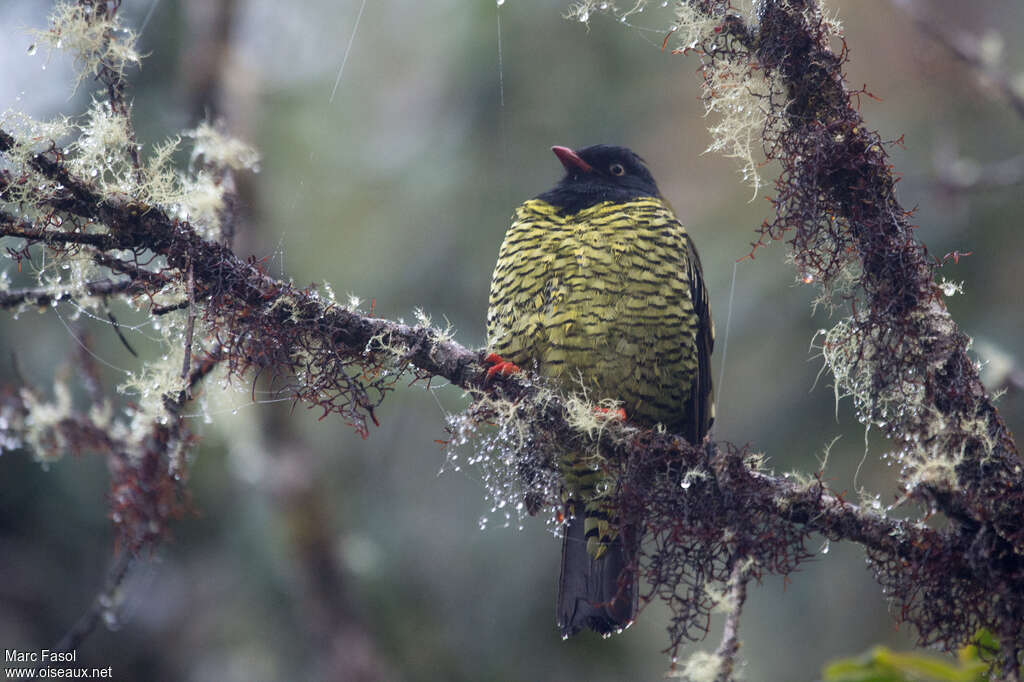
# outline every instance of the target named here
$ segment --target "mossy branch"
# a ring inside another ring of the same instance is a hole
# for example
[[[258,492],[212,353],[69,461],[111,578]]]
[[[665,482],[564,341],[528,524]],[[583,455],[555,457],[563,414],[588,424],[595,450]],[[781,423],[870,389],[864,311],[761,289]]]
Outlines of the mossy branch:
[[[89,207],[79,202],[65,204],[70,217],[88,218],[101,210],[112,241],[161,256],[166,264],[159,273],[137,268],[123,286],[153,294],[193,272],[196,304],[206,322],[207,338],[218,338],[218,350],[208,355],[200,378],[220,362],[239,374],[251,370],[292,377],[288,385],[293,397],[323,409],[324,414],[339,413],[365,435],[374,409],[393,381],[406,371],[418,379],[441,377],[479,397],[514,405],[551,450],[579,447],[586,439],[565,400],[549,392],[535,376],[504,377],[488,387],[481,351],[466,348],[436,329],[379,318],[325,299],[318,293],[269,276],[256,262],[239,258],[220,243],[199,236],[188,223],[169,216],[159,208],[125,200]],[[596,446],[608,462],[624,462],[624,504],[645,518],[652,532],[699,516],[717,538],[726,526],[740,537],[773,538],[752,551],[766,570],[787,572],[805,555],[798,540],[814,531],[833,539],[860,542],[875,556],[914,570],[941,563],[944,577],[982,585],[1021,579],[987,563],[977,564],[960,537],[907,521],[897,521],[847,502],[817,479],[802,483],[757,471],[748,453],[710,442],[696,448],[677,435],[612,423],[598,432]],[[59,441],[116,452],[133,451],[132,443],[96,443],[103,433],[82,414],[58,424]],[[13,236],[42,244],[57,245],[67,233],[51,226],[28,232],[16,222],[0,224],[0,236]],[[668,461],[691,472],[704,471],[685,494],[655,477]],[[71,192],[84,197],[93,191],[86,180],[68,174],[59,161],[43,166],[47,177],[60,177]],[[187,443],[190,439],[182,419],[161,426],[160,437],[144,439],[150,444]],[[157,538],[128,522],[122,508],[123,543],[136,549]],[[110,266],[119,264],[95,243],[78,243],[96,260]],[[664,565],[647,567],[654,586],[665,586]],[[14,305],[43,292],[24,292],[0,301]],[[172,414],[180,410],[181,397],[168,396]],[[155,511],[137,515],[147,528]],[[135,496],[114,495],[130,508]],[[690,561],[703,556],[689,547]],[[390,380],[379,379],[382,369],[390,372]],[[114,293],[84,289],[83,294]],[[165,460],[158,449],[149,456]]]
[[[191,180],[215,191],[214,211],[189,211],[189,193],[165,172],[165,159],[178,140],[162,148],[148,167],[138,158],[124,93],[123,60],[114,68],[90,61],[107,89],[107,103],[93,105],[88,131],[104,130],[120,158],[88,178],[81,172],[97,159],[98,134],[71,147],[0,129],[0,193],[8,210],[0,215],[0,236],[24,242],[10,253],[20,262],[40,249],[79,268],[79,278],[4,294],[0,306],[17,309],[62,296],[87,301],[120,294],[153,316],[169,316],[190,331],[165,339],[197,357],[148,368],[135,382],[155,386],[155,399],[141,402],[131,427],[113,423],[108,404],[85,413],[73,411],[66,388],[58,384],[52,405],[27,388],[7,393],[0,402],[8,436],[25,438],[42,458],[90,448],[107,454],[113,468],[112,511],[122,545],[133,551],[155,544],[187,506],[187,452],[195,443],[181,413],[194,387],[219,366],[236,375],[269,375],[279,393],[347,421],[365,438],[376,408],[404,375],[419,381],[441,376],[474,396],[472,407],[450,427],[461,437],[492,421],[511,446],[508,465],[531,512],[552,506],[553,453],[586,447],[601,465],[616,470],[614,495],[624,521],[637,522],[648,538],[638,566],[650,585],[646,599],[664,598],[673,612],[670,651],[706,633],[707,616],[719,603],[711,587],[792,572],[809,554],[803,547],[809,533],[861,543],[901,617],[916,624],[923,640],[952,648],[966,642],[979,626],[990,626],[1014,661],[1024,642],[1024,476],[1015,443],[982,387],[962,334],[946,310],[931,260],[894,193],[895,176],[880,135],[866,128],[853,102],[867,91],[847,91],[841,74],[846,52],[833,53],[829,41],[841,35],[813,0],[764,0],[757,17],[742,17],[722,1],[680,2],[681,53],[698,52],[704,66],[707,108],[731,123],[713,128],[722,149],[757,171],[749,141],[760,139],[766,156],[781,163],[772,219],[762,224],[752,256],[766,240],[786,240],[805,281],[819,282],[834,305],[850,305],[851,314],[826,336],[825,354],[841,391],[851,394],[862,417],[880,425],[908,454],[905,495],[944,512],[953,522],[943,531],[851,504],[813,477],[801,482],[765,472],[759,456],[724,442],[688,443],[680,436],[604,420],[595,427],[592,412],[551,392],[537,376],[513,376],[486,385],[481,352],[463,347],[435,328],[390,321],[335,301],[332,294],[271,277],[257,260],[239,258],[229,246],[235,219],[231,182],[209,182],[255,162],[255,155],[229,144],[209,127],[193,134],[209,163]],[[83,54],[112,54],[108,26]],[[108,23],[112,13],[89,14]]]

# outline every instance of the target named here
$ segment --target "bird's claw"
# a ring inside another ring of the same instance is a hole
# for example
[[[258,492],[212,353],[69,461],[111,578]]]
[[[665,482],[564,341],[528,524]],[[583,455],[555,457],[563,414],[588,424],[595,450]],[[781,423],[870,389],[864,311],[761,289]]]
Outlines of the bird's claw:
[[[491,365],[487,371],[484,384],[489,384],[493,379],[495,375],[507,376],[522,371],[519,367],[513,363],[506,360],[496,353],[489,353],[484,360],[485,364]]]
[[[617,419],[621,421],[625,421],[627,417],[625,410],[621,407],[617,408],[607,408],[597,406],[599,407],[594,407],[594,412],[600,414],[604,415],[608,418]]]

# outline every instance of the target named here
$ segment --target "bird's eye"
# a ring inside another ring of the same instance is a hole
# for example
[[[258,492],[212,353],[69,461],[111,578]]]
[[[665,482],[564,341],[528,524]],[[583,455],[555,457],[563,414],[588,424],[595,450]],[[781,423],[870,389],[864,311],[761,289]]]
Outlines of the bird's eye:
[[[618,163],[614,163],[609,167],[609,171],[616,176],[622,176],[625,174],[625,170],[623,166]]]

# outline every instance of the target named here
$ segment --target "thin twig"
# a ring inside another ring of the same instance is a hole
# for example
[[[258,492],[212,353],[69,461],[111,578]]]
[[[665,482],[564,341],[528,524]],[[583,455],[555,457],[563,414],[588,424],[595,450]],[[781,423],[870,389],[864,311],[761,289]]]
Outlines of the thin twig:
[[[141,185],[146,181],[139,153],[139,148],[130,115],[130,108],[126,94],[129,84],[121,70],[113,68],[104,60],[100,60],[96,78],[107,86],[107,98],[112,110],[123,117],[127,142],[123,150],[133,167],[136,181]],[[106,2],[96,3],[92,0],[79,0],[79,4],[86,7],[92,17],[97,20],[114,19],[114,15],[120,8],[120,2],[111,4]],[[104,44],[98,48],[101,53],[107,49],[110,42],[116,39],[109,29],[104,35]]]
[[[168,275],[148,270],[132,262],[103,253],[93,254],[93,259],[98,264],[120,273],[128,276],[133,280],[144,282],[154,289],[158,289],[175,281]]]
[[[120,326],[113,314],[108,308],[106,314],[115,332],[119,339],[132,356],[137,358],[139,356],[122,333]]]
[[[110,234],[70,232],[34,227],[30,221],[17,218],[6,213],[0,211],[0,236],[22,238],[32,241],[50,244],[55,243],[80,244],[91,246],[104,250],[114,250],[122,247],[117,238]]]
[[[723,635],[722,640],[716,652],[720,668],[714,682],[729,682],[734,679],[733,675],[737,655],[740,648],[739,631],[740,619],[746,598],[749,576],[746,564],[748,558],[743,555],[734,556],[732,571],[730,576],[728,600],[730,607],[723,629]]]
[[[188,387],[190,391],[193,389],[215,369],[219,363],[225,359],[221,346],[217,345],[202,355],[197,364],[194,365],[188,380]]]
[[[195,287],[194,270],[190,260],[187,270],[187,274],[186,289],[188,297],[188,311],[186,324],[184,348],[183,353],[183,365],[181,373],[182,379],[187,379],[190,373],[191,357],[191,353],[196,315],[195,298]],[[189,397],[191,397],[190,392],[186,387]]]
[[[105,400],[103,385],[101,381],[99,368],[97,364],[95,356],[90,347],[90,339],[85,331],[80,331],[76,334],[82,342],[76,346],[76,360],[79,366],[83,384],[91,404],[98,406]]]
[[[103,588],[94,599],[90,607],[54,647],[54,651],[65,652],[76,650],[95,629],[105,614],[111,611],[118,601],[118,591],[134,565],[135,559],[131,552],[123,551],[116,557],[108,570]]]
[[[177,303],[155,306],[150,309],[151,314],[157,316],[161,316],[172,312],[189,308],[191,304],[189,300],[185,300]]]
[[[50,305],[55,301],[74,299],[84,296],[106,296],[124,294],[131,294],[142,288],[131,280],[102,280],[94,282],[88,282],[78,289],[71,288],[56,290],[50,288],[38,287],[0,291],[0,308],[8,309],[17,307],[23,304],[32,304],[41,308]]]

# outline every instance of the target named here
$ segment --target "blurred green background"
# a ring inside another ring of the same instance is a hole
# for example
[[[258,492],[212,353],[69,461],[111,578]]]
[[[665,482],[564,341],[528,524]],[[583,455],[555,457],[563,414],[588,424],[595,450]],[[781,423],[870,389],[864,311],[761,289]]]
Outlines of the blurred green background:
[[[455,326],[459,342],[481,347],[490,270],[513,207],[550,186],[561,174],[550,145],[626,144],[644,156],[700,248],[718,331],[715,378],[729,344],[718,404],[717,437],[763,450],[776,470],[816,471],[824,446],[838,435],[823,477],[855,498],[854,473],[865,452],[865,435],[846,401],[835,410],[832,389],[809,345],[815,331],[834,322],[809,308],[816,289],[797,283],[779,244],[738,265],[770,205],[741,183],[733,162],[700,152],[710,143],[699,98],[698,59],[660,51],[672,14],[657,2],[627,23],[596,15],[589,26],[563,19],[564,0],[455,1],[369,0],[350,48],[360,0],[284,3],[267,0],[124,0],[123,18],[142,32],[143,67],[132,75],[139,140],[150,146],[210,115],[262,150],[261,173],[240,179],[246,214],[235,250],[267,260],[270,273],[374,299],[377,315],[412,319],[415,306]],[[193,411],[194,428],[203,436],[190,477],[197,516],[184,520],[123,587],[118,622],[98,630],[78,652],[82,665],[112,666],[116,680],[452,680],[659,679],[668,667],[665,611],[653,603],[627,633],[607,640],[588,635],[562,642],[554,625],[559,543],[536,518],[502,529],[474,471],[443,473],[444,419],[466,405],[460,390],[441,386],[400,390],[378,411],[381,424],[365,442],[339,421],[284,404],[250,404],[250,384],[212,381],[204,389],[212,424]],[[933,253],[974,252],[940,273],[967,285],[948,305],[988,361],[1024,358],[1021,258],[1024,205],[1020,185],[965,191],[950,187],[947,177],[1014,157],[1024,148],[1024,123],[994,91],[885,0],[829,2],[843,20],[851,53],[847,83],[883,98],[862,101],[862,115],[889,140],[905,134],[905,148],[891,148],[904,206],[918,208],[919,235]],[[25,452],[0,455],[0,647],[24,649],[51,647],[90,604],[112,556],[105,463],[98,458],[65,459],[44,470]],[[808,547],[820,553],[787,580],[774,575],[752,588],[741,631],[747,680],[816,680],[823,662],[881,643],[911,647],[914,632],[895,623],[858,547],[814,541]],[[19,28],[44,26],[47,2],[6,0],[0,6],[0,102],[42,117],[85,110],[91,82],[69,100],[67,57],[25,54],[31,40]],[[0,322],[0,357],[15,356],[25,378],[44,389],[75,343],[54,314]],[[1024,49],[1010,40],[1024,20],[1019,2],[927,2],[935,22],[980,34],[1003,30],[1002,67],[1024,74]],[[857,483],[892,502],[896,484],[883,441],[872,437]],[[99,356],[116,367],[137,367],[107,323],[85,322]],[[998,402],[1011,429],[1024,425],[1024,400],[1013,389]],[[705,649],[717,646],[720,623],[714,622]],[[145,328],[126,334],[145,348]]]

